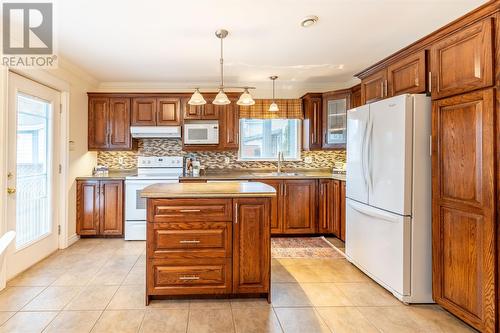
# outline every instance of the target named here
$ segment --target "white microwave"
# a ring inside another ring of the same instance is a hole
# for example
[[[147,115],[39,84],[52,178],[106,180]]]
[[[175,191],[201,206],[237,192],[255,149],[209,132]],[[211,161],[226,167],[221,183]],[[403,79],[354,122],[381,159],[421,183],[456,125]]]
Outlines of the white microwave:
[[[200,121],[198,122],[190,122],[184,124],[184,130],[183,135],[185,144],[219,144],[219,125],[218,121]]]

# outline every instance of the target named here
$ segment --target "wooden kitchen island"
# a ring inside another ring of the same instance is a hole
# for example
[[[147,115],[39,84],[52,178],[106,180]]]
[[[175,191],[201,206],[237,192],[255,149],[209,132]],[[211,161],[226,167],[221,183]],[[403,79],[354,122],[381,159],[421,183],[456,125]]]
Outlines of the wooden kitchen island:
[[[270,240],[270,220],[271,198],[277,194],[273,187],[259,182],[236,182],[156,184],[152,185],[142,191],[141,196],[147,199],[146,306],[154,298],[193,298],[266,297],[270,302],[270,271],[271,267]]]

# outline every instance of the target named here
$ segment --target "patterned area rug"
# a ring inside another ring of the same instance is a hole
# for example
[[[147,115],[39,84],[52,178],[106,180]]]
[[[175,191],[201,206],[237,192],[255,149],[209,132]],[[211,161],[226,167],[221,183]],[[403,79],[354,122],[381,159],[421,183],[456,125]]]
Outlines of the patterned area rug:
[[[271,250],[272,258],[341,258],[344,256],[322,237],[304,237],[282,238],[271,238]]]

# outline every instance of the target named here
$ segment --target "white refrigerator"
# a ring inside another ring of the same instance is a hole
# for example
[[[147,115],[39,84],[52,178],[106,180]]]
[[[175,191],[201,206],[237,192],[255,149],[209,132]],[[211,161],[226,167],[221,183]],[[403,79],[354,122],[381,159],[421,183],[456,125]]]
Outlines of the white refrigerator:
[[[432,303],[431,208],[431,100],[428,96],[404,94],[349,110],[347,114],[347,161],[346,206],[346,255],[349,260],[378,283],[391,292],[400,300],[407,303]]]

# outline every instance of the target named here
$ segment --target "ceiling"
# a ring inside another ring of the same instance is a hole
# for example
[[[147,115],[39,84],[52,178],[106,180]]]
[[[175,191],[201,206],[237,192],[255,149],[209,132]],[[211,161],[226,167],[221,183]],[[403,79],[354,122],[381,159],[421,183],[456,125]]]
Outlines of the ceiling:
[[[224,28],[230,32],[224,43],[226,84],[241,85],[253,84],[264,91],[256,95],[267,95],[271,86],[268,76],[278,74],[277,89],[278,97],[292,97],[306,91],[323,91],[345,86],[354,74],[477,7],[487,1],[481,0],[255,0],[250,1],[232,0],[185,0],[181,1],[125,0],[118,1],[86,0],[65,0],[56,2],[58,52],[64,58],[77,65],[108,87],[176,87],[180,88],[216,86],[219,79],[219,40],[214,36],[215,29]],[[309,28],[300,28],[299,21],[307,15],[319,15],[319,24]]]

